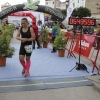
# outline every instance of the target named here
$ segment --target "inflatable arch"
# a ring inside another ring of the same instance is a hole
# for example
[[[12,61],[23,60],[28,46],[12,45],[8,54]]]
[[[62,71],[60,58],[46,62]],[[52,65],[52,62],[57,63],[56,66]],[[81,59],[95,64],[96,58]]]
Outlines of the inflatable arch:
[[[34,17],[32,13],[28,12],[14,12],[16,13],[12,13],[8,16],[27,16],[31,18],[32,20],[32,22],[36,22],[36,18],[35,15]]]
[[[60,20],[65,27],[69,26],[68,25],[68,20],[66,16],[59,11],[50,7],[41,5],[37,5],[37,9],[35,11],[33,8],[33,11],[41,12],[49,14],[54,16],[59,20]],[[28,11],[28,9],[24,9],[25,5],[26,4],[17,4],[19,5],[14,5],[0,12],[0,18],[1,20],[10,14],[15,12],[22,11]],[[32,11],[32,10],[31,9],[31,11]]]

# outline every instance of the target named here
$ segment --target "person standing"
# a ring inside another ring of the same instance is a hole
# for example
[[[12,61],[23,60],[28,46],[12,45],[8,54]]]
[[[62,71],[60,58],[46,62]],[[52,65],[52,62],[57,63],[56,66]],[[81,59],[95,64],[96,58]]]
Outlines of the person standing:
[[[40,45],[38,39],[38,25],[37,27],[36,22],[32,22],[32,28],[34,31],[35,35],[35,39],[33,42],[33,49],[35,49],[35,41],[37,42],[37,46],[40,47]]]
[[[26,77],[30,75],[29,71],[31,63],[30,59],[32,52],[32,42],[35,38],[35,36],[34,32],[32,28],[28,26],[28,20],[26,18],[22,18],[21,23],[22,27],[21,25],[21,28],[18,29],[18,33],[17,34],[16,39],[20,40],[21,42],[19,53],[19,60],[21,64],[23,66],[22,75],[23,73],[25,77]],[[21,38],[20,36],[21,34]],[[26,58],[26,62],[25,60]]]
[[[97,45],[95,49],[97,50],[100,49],[100,24],[99,22],[98,27],[96,33],[97,38],[96,36],[97,43],[95,44]]]
[[[38,24],[38,35],[39,47],[37,47],[38,49],[42,47],[41,44],[42,40],[42,36],[43,26],[41,21],[39,19]]]
[[[52,28],[52,40],[54,44],[54,41],[57,35],[58,35],[58,31],[59,27],[57,24],[57,22],[55,22],[55,24]],[[52,49],[51,53],[55,53],[56,51],[55,47],[53,47],[53,51]]]

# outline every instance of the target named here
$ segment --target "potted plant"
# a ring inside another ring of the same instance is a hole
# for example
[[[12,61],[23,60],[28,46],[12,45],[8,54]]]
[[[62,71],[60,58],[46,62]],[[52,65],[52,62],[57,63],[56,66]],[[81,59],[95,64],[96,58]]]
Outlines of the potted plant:
[[[56,37],[54,42],[53,45],[58,51],[58,56],[60,57],[64,57],[66,45],[66,40],[67,40],[65,36],[64,32],[60,31],[62,30],[60,28],[58,31],[58,36]]]
[[[6,58],[8,57],[12,57],[14,52],[15,52],[15,48],[10,46],[11,35],[10,34],[9,35],[10,31],[9,29],[3,29],[5,30],[0,30],[2,31],[2,35],[0,35],[0,66],[5,66],[6,64]],[[1,29],[2,29],[2,28],[1,27]],[[7,35],[7,33],[8,33],[8,34]]]
[[[13,24],[9,24],[6,26],[3,25],[3,23],[0,27],[0,30],[4,31],[5,30],[7,34],[11,36],[12,39],[14,31],[15,30],[15,26]]]
[[[47,47],[49,40],[49,34],[47,33],[49,33],[47,29],[43,29],[42,34],[42,38],[43,48],[47,48]]]

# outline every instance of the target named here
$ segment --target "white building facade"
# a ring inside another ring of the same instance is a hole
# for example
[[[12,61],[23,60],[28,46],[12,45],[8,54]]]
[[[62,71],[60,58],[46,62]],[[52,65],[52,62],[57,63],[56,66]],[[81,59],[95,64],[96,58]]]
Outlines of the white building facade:
[[[85,7],[86,0],[70,0],[69,4],[72,4],[74,8],[76,8],[82,6],[80,7]]]
[[[62,9],[66,9],[66,3],[64,2],[59,1],[61,0],[45,0],[45,5],[50,7],[53,8]]]
[[[45,6],[46,6],[56,9],[61,10],[66,9],[66,3],[64,2],[59,1],[61,0],[45,0]],[[51,21],[51,15],[47,14],[45,14],[45,22],[48,21],[46,22]]]

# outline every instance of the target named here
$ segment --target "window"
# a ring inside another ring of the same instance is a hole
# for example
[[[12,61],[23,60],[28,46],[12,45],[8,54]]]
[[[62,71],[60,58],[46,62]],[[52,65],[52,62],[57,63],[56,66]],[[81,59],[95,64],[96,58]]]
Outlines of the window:
[[[75,3],[73,3],[73,7],[75,8]]]
[[[79,2],[79,0],[78,0],[78,4]]]

